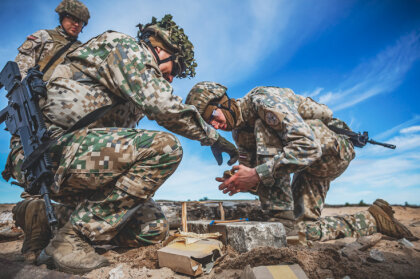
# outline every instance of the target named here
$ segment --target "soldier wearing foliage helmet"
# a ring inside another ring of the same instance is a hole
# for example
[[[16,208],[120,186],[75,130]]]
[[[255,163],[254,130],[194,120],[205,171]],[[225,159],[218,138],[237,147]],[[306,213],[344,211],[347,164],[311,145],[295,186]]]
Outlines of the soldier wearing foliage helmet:
[[[40,65],[40,70],[44,72],[44,80],[47,81],[51,75],[55,67],[63,61],[66,54],[82,44],[77,39],[79,34],[88,23],[90,16],[89,11],[84,4],[77,0],[63,0],[55,9],[59,16],[59,25],[55,29],[49,30],[42,29],[28,36],[26,41],[18,48],[19,53],[15,59],[23,77],[27,74],[28,69],[36,65]],[[46,67],[57,52],[68,44],[70,45],[51,66]]]
[[[183,31],[172,19],[172,15],[166,15],[160,20],[153,18],[151,23],[139,26],[138,40],[125,34],[113,31],[107,31],[93,38],[66,56],[66,62],[57,66],[47,86],[49,98],[39,103],[51,135],[58,140],[50,149],[55,175],[55,184],[51,192],[52,199],[75,209],[69,219],[38,257],[40,263],[51,261],[60,269],[75,273],[83,273],[107,264],[106,259],[95,252],[91,245],[95,243],[109,243],[113,245],[134,247],[162,241],[168,234],[168,224],[161,210],[152,199],[155,192],[176,169],[182,158],[182,148],[178,139],[168,132],[152,131],[135,128],[144,115],[172,132],[197,141],[212,148],[213,153],[219,160],[223,151],[231,156],[229,163],[233,164],[237,158],[236,147],[219,135],[216,130],[203,120],[195,107],[183,104],[182,99],[174,94],[170,83],[174,77],[194,77],[196,65],[194,58],[193,46]],[[25,183],[20,171],[22,157],[20,147],[16,141],[8,166],[14,177],[21,183]],[[92,114],[100,111],[103,116],[94,116],[96,121],[87,126],[70,133],[63,133],[81,119],[89,119]]]
[[[221,183],[219,189],[231,195],[241,191],[248,191],[258,195],[262,205],[271,221],[281,221],[290,235],[301,230],[308,240],[329,240],[346,236],[358,237],[380,232],[396,238],[412,237],[411,232],[394,218],[392,209],[386,201],[378,199],[368,210],[349,215],[320,218],[330,182],[343,173],[355,155],[353,145],[346,136],[337,134],[329,129],[330,125],[346,129],[350,129],[344,122],[332,117],[332,111],[326,106],[296,94],[288,88],[268,87],[256,87],[242,98],[231,99],[226,95],[227,88],[215,82],[200,82],[192,88],[186,99],[186,103],[197,107],[204,120],[215,128],[230,131],[238,147],[240,164],[233,167],[233,172],[222,178],[215,178]],[[293,180],[291,183],[290,176],[293,172]]]

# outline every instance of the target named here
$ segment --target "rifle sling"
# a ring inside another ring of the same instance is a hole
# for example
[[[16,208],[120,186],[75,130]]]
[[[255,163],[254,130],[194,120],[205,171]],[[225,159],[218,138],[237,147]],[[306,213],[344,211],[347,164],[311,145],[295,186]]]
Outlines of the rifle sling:
[[[77,40],[72,40],[56,52],[56,53],[49,61],[41,71],[45,74],[48,70],[54,63],[57,59],[61,57],[71,46]]]
[[[82,128],[86,127],[95,121],[103,116],[104,114],[123,102],[122,99],[118,99],[115,103],[101,107],[91,112],[79,120],[71,127],[62,134],[65,135],[75,131]],[[30,167],[34,163],[42,156],[43,156],[48,149],[58,141],[58,137],[54,139],[51,139],[43,143],[26,158],[25,159],[22,164],[21,169],[24,170]]]
[[[338,134],[340,134],[345,135],[350,137],[353,136],[358,135],[352,131],[351,131],[337,127],[332,125],[328,125],[328,128],[334,132]]]

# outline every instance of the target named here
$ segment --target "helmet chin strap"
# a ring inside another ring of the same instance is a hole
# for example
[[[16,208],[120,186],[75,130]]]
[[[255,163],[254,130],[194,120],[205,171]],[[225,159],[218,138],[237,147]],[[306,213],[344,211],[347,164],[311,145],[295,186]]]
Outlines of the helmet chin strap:
[[[171,61],[174,61],[175,59],[173,55],[165,59],[161,60],[158,55],[158,54],[153,46],[150,41],[149,38],[144,38],[143,40],[146,44],[151,50],[156,60],[158,65]]]
[[[218,102],[216,103],[212,103],[214,104],[210,103],[211,104],[216,106],[216,107],[220,109],[227,110],[233,117],[235,124],[237,119],[236,117],[236,113],[231,109],[231,100],[225,92],[225,96],[227,97],[228,101],[228,107],[224,106]]]

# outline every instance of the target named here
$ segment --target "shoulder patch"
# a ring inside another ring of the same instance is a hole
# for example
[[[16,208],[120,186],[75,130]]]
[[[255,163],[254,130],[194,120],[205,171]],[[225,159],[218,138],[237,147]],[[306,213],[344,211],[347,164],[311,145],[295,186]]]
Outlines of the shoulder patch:
[[[38,39],[36,36],[30,35],[26,38],[29,40],[34,40]]]
[[[29,40],[28,40],[24,42],[22,46],[22,49],[27,50],[29,50],[33,48],[33,46],[34,42]]]
[[[273,113],[269,111],[269,112],[266,113],[265,118],[266,123],[271,126],[277,126],[280,122],[280,121],[277,116]]]

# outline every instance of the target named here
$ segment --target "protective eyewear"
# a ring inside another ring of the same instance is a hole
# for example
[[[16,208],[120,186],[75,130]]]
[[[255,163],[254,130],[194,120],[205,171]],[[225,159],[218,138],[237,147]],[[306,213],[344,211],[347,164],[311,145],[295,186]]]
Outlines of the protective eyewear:
[[[78,18],[74,16],[69,14],[65,14],[65,17],[69,19],[75,24],[83,25],[84,27],[84,22],[80,19],[78,19]]]

